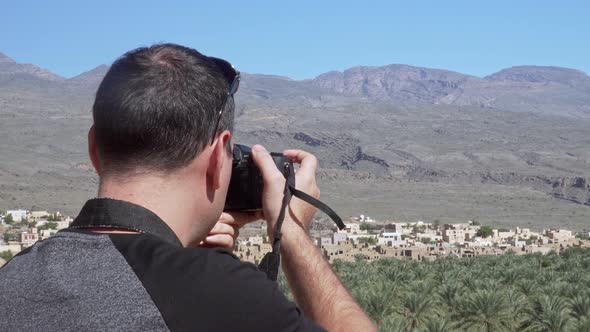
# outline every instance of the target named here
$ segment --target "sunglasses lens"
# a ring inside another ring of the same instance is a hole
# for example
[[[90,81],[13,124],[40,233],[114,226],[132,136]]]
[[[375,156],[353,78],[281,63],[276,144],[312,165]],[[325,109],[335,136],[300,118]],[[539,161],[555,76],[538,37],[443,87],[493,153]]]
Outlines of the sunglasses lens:
[[[233,68],[231,64],[225,60],[217,58],[211,57],[210,58],[218,67],[223,73],[226,79],[229,84],[233,83],[237,75],[237,71]]]
[[[240,76],[239,72],[235,75],[234,79],[231,84],[230,89],[230,95],[233,96],[238,90],[240,82]]]

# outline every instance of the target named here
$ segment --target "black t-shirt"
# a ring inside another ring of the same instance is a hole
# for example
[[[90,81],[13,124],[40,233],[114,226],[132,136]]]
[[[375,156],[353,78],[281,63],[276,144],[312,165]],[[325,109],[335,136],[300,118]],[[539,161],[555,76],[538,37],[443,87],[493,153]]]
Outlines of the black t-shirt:
[[[107,199],[95,199],[87,202],[72,226],[22,252],[0,269],[0,330],[37,329],[58,330],[243,331],[324,331],[306,318],[294,303],[285,298],[278,286],[253,264],[241,262],[237,257],[223,249],[199,248],[184,248],[172,230],[156,215],[143,207],[122,201]],[[140,230],[141,234],[99,234],[86,228],[86,227],[123,227]]]
[[[162,241],[152,235],[110,234],[110,238],[137,275],[161,313],[169,328],[175,331],[201,330],[206,331],[298,331],[321,330],[305,317],[295,304],[287,300],[281,292],[276,282],[272,282],[255,265],[241,262],[233,255],[222,249],[180,248]]]

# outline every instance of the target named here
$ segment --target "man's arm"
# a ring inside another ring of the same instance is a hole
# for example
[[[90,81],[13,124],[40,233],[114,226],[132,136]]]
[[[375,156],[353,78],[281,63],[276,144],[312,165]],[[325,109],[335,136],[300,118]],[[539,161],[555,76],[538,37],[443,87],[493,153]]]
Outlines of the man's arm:
[[[332,331],[377,331],[374,325],[347,291],[324,258],[320,250],[316,247],[308,236],[307,231],[315,212],[314,207],[294,197],[291,202],[282,227],[282,266],[296,301],[306,315],[326,329]],[[263,204],[264,215],[269,225],[268,229],[269,235],[273,234],[274,225],[280,211],[285,181],[283,176],[276,167],[269,153],[262,147],[258,145],[253,147],[253,153],[255,161],[260,169],[264,179]],[[295,162],[302,164],[296,173],[296,184],[297,188],[315,197],[319,197],[319,190],[316,185],[315,174],[318,162],[314,156],[306,152],[298,150],[286,150],[285,155]]]

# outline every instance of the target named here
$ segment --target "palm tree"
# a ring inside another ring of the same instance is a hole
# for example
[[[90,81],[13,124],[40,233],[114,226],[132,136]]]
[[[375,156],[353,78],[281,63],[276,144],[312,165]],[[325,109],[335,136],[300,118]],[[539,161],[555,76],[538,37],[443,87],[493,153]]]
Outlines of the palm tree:
[[[501,274],[501,279],[504,284],[508,286],[512,286],[520,277],[520,271],[517,269],[513,267],[514,268],[509,268],[503,272],[502,276]]]
[[[483,331],[487,332],[492,331],[504,330],[508,329],[510,317],[505,298],[502,293],[492,290],[479,290],[466,298],[465,302],[462,303],[461,312],[462,320],[460,326],[472,331]]]
[[[392,266],[388,266],[380,268],[382,276],[386,278],[389,281],[394,283],[399,282],[405,282],[411,278],[411,274],[406,270],[405,265],[399,266],[396,265]]]
[[[570,315],[574,318],[579,321],[590,318],[590,292],[585,294],[579,294],[575,296],[571,299],[569,304],[570,310]]]
[[[505,293],[507,306],[510,310],[510,330],[515,331],[519,328],[522,322],[523,313],[527,310],[528,306],[528,302],[525,296],[521,293],[510,287]]]
[[[424,327],[420,330],[423,332],[448,332],[453,331],[452,327],[450,322],[444,319],[440,318],[432,318],[434,319],[427,320],[424,325]]]
[[[590,318],[586,318],[583,320],[577,321],[573,330],[577,331],[584,332],[590,331]]]
[[[456,312],[458,304],[458,298],[464,293],[464,289],[460,283],[456,282],[449,282],[444,284],[438,288],[437,293],[440,301],[446,308],[447,313],[454,315]]]
[[[561,273],[557,273],[554,271],[543,271],[545,272],[539,274],[536,279],[541,285],[549,285],[555,282],[559,277]]]
[[[381,321],[392,314],[396,311],[396,305],[395,300],[397,296],[397,284],[387,283],[382,281],[367,287],[355,289],[355,297],[361,306],[367,313],[371,319],[379,325]]]
[[[403,309],[403,315],[409,323],[409,330],[414,331],[418,327],[422,325],[426,320],[428,312],[433,303],[433,302],[429,294],[427,294],[420,292],[408,292],[402,301]]]
[[[401,317],[397,315],[391,315],[384,318],[379,325],[379,330],[383,332],[406,332],[408,327],[407,321]]]
[[[526,279],[522,280],[516,284],[516,288],[525,296],[528,297],[535,293],[538,287],[537,283],[533,280],[527,279],[529,280]]]
[[[477,278],[475,277],[471,274],[472,275],[466,275],[462,281],[463,281],[463,283],[464,287],[470,291],[475,291],[477,288]]]
[[[423,280],[428,276],[429,272],[429,270],[425,264],[418,264],[420,265],[415,265],[413,270],[414,276],[415,279],[419,280]]]
[[[579,266],[573,268],[567,272],[564,278],[564,280],[571,284],[577,284],[583,281],[585,277],[585,275],[582,271]]]
[[[439,285],[443,285],[456,280],[459,279],[458,269],[448,268],[450,269],[444,269],[436,271],[434,275],[434,279]]]
[[[528,311],[528,316],[522,326],[524,331],[555,332],[566,331],[569,325],[567,316],[566,315],[566,304],[562,299],[556,296],[549,296],[545,295],[533,300],[531,307]]]

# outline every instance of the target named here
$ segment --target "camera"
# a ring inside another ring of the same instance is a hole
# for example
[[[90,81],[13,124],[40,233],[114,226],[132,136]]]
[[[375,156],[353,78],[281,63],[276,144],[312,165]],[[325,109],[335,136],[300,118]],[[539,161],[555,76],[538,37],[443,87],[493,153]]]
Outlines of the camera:
[[[243,145],[235,144],[233,148],[233,152],[232,173],[225,204],[224,210],[248,210],[253,211],[262,209],[262,202],[263,180],[261,172],[255,164],[252,158],[252,153],[251,148]],[[281,153],[276,153],[272,152],[271,156],[279,170],[285,175],[285,165],[289,164],[292,168],[292,162]]]

